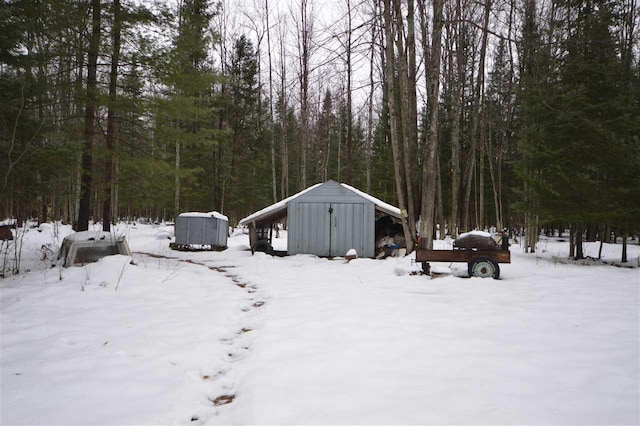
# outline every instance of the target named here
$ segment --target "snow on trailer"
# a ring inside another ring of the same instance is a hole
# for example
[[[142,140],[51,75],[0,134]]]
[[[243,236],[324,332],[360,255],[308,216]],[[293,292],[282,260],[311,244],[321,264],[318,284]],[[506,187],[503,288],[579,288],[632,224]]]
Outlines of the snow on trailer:
[[[175,242],[169,244],[171,249],[178,250],[215,250],[219,251],[227,248],[228,224],[228,217],[216,211],[206,213],[200,212],[187,212],[180,214],[177,218],[175,228]]]
[[[499,246],[490,234],[482,231],[473,231],[459,235],[453,243],[454,250],[432,250],[419,247],[416,250],[416,262],[421,262],[424,273],[429,274],[433,272],[428,261],[445,262],[464,262],[468,264],[468,273],[469,277],[492,278],[498,279],[500,275],[500,270],[499,263],[511,263],[510,251],[508,249],[508,245]]]

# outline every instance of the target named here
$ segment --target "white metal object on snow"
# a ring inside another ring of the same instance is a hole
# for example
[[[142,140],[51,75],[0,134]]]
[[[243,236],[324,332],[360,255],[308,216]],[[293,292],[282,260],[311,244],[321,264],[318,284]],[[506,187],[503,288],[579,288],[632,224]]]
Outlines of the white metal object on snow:
[[[106,256],[119,254],[131,256],[131,252],[124,236],[117,236],[111,233],[102,231],[82,231],[71,234],[64,238],[56,260],[53,265],[62,263],[62,266],[82,266],[87,263],[95,262]]]

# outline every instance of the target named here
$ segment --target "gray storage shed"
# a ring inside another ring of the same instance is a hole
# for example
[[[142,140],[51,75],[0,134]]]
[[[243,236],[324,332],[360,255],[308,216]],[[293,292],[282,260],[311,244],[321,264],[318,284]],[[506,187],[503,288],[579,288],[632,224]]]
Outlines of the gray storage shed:
[[[214,211],[209,213],[193,212],[188,212],[180,214],[176,219],[175,232],[175,244],[171,246],[172,248],[183,249],[194,248],[194,246],[200,246],[196,248],[209,248],[215,250],[225,249],[227,247],[228,225],[228,218],[220,213]]]
[[[287,250],[288,254],[312,254],[320,256],[345,256],[350,249],[355,249],[360,257],[374,257],[376,249],[375,245],[376,235],[375,225],[376,215],[400,218],[400,210],[350,186],[331,180],[311,187],[282,201],[253,214],[240,221],[240,225],[249,225],[251,229],[250,237],[252,248],[256,245],[256,229],[262,229],[288,217],[288,231]]]

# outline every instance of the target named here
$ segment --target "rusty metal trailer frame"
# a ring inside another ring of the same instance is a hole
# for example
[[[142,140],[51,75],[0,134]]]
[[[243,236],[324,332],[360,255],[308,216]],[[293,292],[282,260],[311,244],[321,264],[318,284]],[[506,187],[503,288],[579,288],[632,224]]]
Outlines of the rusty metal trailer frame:
[[[433,250],[421,248],[416,248],[416,262],[422,263],[423,271],[428,274],[430,270],[429,261],[446,262],[464,262],[468,264],[468,272],[470,276],[499,278],[500,272],[499,263],[511,263],[510,254],[510,250],[485,250],[467,249],[445,250]]]
[[[206,244],[199,245],[196,247],[190,244],[180,244],[173,242],[168,245],[172,250],[181,251],[223,251],[227,249],[227,246],[214,245]]]

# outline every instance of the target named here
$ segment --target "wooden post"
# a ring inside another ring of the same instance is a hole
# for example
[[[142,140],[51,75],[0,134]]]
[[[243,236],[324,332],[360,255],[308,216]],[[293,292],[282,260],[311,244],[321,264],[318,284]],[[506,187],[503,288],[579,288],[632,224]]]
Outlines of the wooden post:
[[[250,239],[250,246],[253,254],[253,248],[256,241],[256,224],[254,220],[250,225],[250,231],[249,235]]]

